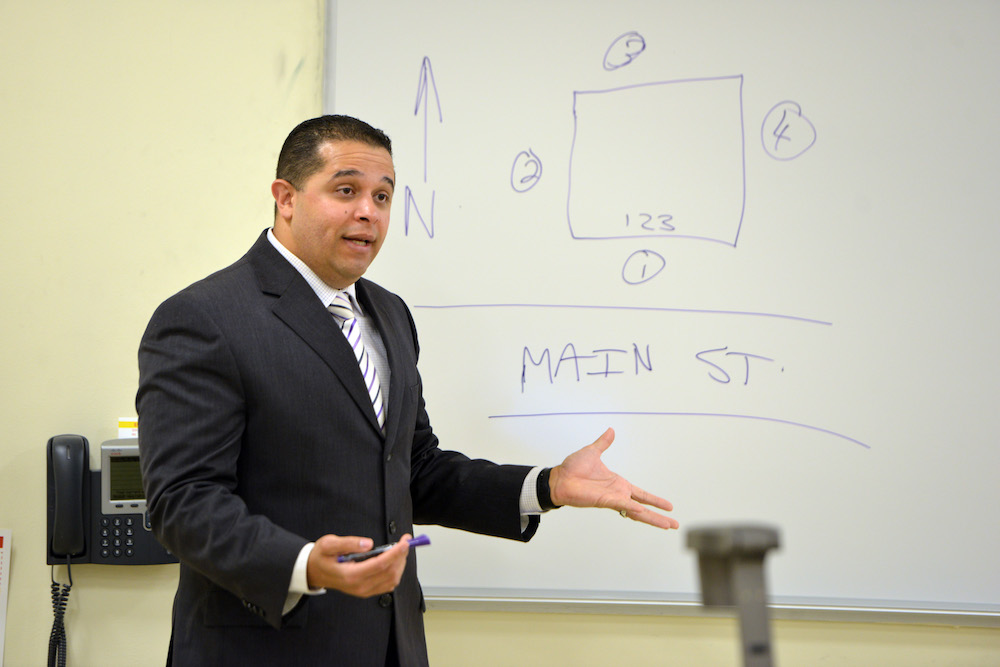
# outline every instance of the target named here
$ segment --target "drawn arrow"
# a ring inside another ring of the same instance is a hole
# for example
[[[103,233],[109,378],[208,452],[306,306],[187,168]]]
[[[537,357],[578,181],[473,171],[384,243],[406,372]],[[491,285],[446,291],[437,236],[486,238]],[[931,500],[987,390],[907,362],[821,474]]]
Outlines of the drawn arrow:
[[[417,95],[414,112],[415,117],[419,115],[422,105],[424,122],[424,182],[427,183],[428,127],[428,99],[433,96],[437,109],[438,122],[443,122],[439,95],[437,90],[430,59],[425,56],[422,61],[420,72]]]

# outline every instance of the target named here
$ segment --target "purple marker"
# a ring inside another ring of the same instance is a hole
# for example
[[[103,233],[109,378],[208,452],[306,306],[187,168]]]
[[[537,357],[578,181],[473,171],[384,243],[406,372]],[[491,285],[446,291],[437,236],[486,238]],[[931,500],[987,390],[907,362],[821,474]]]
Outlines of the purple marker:
[[[359,562],[378,555],[393,548],[399,542],[395,542],[380,546],[368,551],[343,555],[338,557],[338,562]],[[430,544],[430,538],[425,534],[408,540],[408,543],[411,548]]]

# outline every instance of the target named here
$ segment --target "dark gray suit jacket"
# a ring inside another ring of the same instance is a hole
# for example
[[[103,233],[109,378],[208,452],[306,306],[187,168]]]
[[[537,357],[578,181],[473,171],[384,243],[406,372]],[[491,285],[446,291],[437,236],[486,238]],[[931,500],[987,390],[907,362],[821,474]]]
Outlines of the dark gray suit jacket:
[[[382,665],[393,621],[402,665],[427,664],[422,619],[423,603],[413,550],[402,581],[392,595],[362,600],[333,591],[306,598],[285,618],[281,614],[296,557],[305,543],[326,534],[370,536],[377,543],[395,541],[416,523],[436,524],[514,539],[529,540],[538,525],[536,517],[522,534],[518,495],[528,467],[501,466],[440,449],[426,413],[417,366],[418,342],[411,315],[399,297],[362,278],[356,294],[382,336],[391,372],[385,435],[381,435],[354,355],[335,321],[302,277],[262,236],[238,262],[171,297],[155,311],[138,350],[140,376],[137,400],[142,472],[153,529],[160,541],[182,561],[174,607],[171,654],[176,665],[311,664]]]

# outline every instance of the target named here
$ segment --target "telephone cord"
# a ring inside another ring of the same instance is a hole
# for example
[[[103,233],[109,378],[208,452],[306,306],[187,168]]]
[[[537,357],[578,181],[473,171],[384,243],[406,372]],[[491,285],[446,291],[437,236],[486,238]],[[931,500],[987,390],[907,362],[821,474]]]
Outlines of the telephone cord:
[[[67,658],[67,641],[64,620],[70,592],[73,583],[70,567],[70,559],[68,556],[66,565],[69,584],[61,584],[55,581],[55,565],[52,566],[51,577],[51,591],[54,619],[49,641],[48,667],[65,667]]]

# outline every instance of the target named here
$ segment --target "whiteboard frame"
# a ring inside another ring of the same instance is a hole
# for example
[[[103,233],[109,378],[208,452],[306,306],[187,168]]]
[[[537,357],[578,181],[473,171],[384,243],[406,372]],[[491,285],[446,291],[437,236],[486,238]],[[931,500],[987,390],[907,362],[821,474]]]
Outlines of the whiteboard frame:
[[[584,591],[505,591],[500,595],[493,589],[470,589],[429,587],[424,590],[427,610],[529,613],[541,613],[708,617],[716,618],[732,616],[735,612],[727,609],[703,607],[699,600],[639,600],[622,595]],[[994,611],[955,607],[908,607],[893,601],[811,600],[779,599],[772,601],[769,607],[772,619],[806,621],[880,623],[894,623],[972,627],[1000,628],[1000,609]]]

